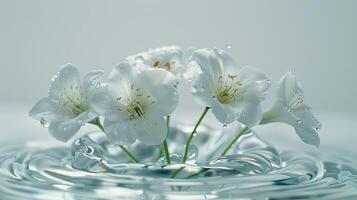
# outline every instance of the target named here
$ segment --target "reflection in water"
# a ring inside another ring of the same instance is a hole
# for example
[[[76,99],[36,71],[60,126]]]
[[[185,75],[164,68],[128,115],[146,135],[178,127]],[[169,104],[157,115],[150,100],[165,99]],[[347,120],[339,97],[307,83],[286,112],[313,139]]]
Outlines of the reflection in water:
[[[101,133],[92,133],[76,140],[72,145],[71,151],[68,147],[47,147],[43,145],[30,145],[2,148],[0,154],[0,199],[49,199],[53,200],[74,199],[96,200],[115,199],[263,199],[351,199],[357,195],[357,162],[353,156],[343,155],[318,156],[310,153],[301,153],[285,151],[278,151],[258,137],[253,133],[246,134],[234,147],[227,157],[218,158],[220,147],[226,145],[234,132],[227,129],[222,133],[202,127],[194,141],[194,146],[190,149],[189,160],[186,165],[180,164],[182,149],[186,136],[181,133],[191,129],[186,127],[172,129],[169,138],[173,164],[166,167],[159,148],[136,143],[130,146],[145,164],[129,164],[129,159],[116,147],[109,144]],[[171,178],[172,174],[184,166],[175,179]]]

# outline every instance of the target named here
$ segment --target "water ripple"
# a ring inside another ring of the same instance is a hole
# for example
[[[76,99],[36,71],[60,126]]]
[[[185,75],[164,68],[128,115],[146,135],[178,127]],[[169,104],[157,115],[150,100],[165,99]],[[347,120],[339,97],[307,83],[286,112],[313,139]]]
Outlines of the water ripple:
[[[259,140],[254,134],[248,134],[227,157],[219,158],[215,157],[213,152],[205,152],[204,157],[210,156],[210,161],[205,164],[198,164],[199,158],[186,165],[178,163],[166,166],[159,163],[154,163],[153,158],[145,158],[150,164],[126,164],[125,156],[106,144],[104,139],[99,141],[97,136],[81,138],[86,148],[91,147],[91,142],[95,142],[98,146],[90,151],[77,151],[75,157],[68,147],[47,147],[43,144],[35,145],[31,144],[4,148],[0,149],[0,199],[58,200],[71,199],[99,200],[114,199],[353,199],[357,197],[357,162],[355,158],[344,153],[342,158],[339,154],[318,155],[311,153],[299,153],[287,151],[278,152],[272,147]],[[143,158],[147,156],[158,158],[146,152],[151,149],[155,154],[154,148],[143,146],[141,150],[144,154],[138,154]],[[200,142],[208,144],[207,139],[204,135],[195,141],[198,147]],[[174,172],[184,167],[176,178],[170,178]],[[96,154],[97,148],[103,148],[102,154]],[[82,169],[77,167],[90,163]],[[172,146],[173,151],[181,148]],[[80,164],[74,166],[72,162],[79,162]],[[175,135],[171,137],[179,137]]]

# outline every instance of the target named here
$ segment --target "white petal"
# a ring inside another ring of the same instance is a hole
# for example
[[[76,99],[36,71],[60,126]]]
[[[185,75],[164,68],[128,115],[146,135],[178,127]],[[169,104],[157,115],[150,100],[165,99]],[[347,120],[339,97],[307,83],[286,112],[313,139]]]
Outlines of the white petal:
[[[70,87],[80,87],[80,77],[79,72],[77,68],[71,64],[67,64],[67,65],[62,66],[59,71],[52,79],[52,81],[49,88],[49,97],[52,99],[58,100],[62,100],[61,94],[65,91],[65,87],[67,91]]]
[[[115,98],[117,98],[111,95],[106,87],[102,88],[99,88],[94,90],[92,94],[89,98],[90,106],[95,112],[104,116],[109,120],[114,121],[126,119],[128,118],[128,114],[127,114],[126,110],[123,109],[124,105],[122,105],[118,102],[117,102]]]
[[[176,84],[177,80],[175,76],[171,73],[163,69],[149,69],[151,70],[146,70],[140,73],[135,79],[135,83],[138,87],[143,88],[149,91],[153,90],[156,86],[161,85],[165,85],[172,86]]]
[[[239,80],[241,80],[246,91],[247,95],[253,95],[257,96],[261,99],[265,99],[265,93],[270,86],[271,84],[270,80],[264,73],[257,69],[253,67],[245,67],[240,70],[240,71],[238,75]]]
[[[291,121],[291,125],[295,127],[296,131],[296,132],[299,136],[305,143],[314,145],[318,147],[319,145],[319,138],[318,131],[320,130],[321,126],[320,122],[319,122],[313,114],[308,106],[303,106],[298,109],[293,111],[296,116],[298,121],[292,122]]]
[[[258,98],[250,97],[252,98],[248,99],[243,102],[242,103],[242,109],[237,120],[241,123],[249,127],[252,127],[256,125],[261,121],[262,117],[262,110],[261,106],[260,101]]]
[[[44,98],[40,100],[33,106],[33,107],[29,113],[29,115],[35,119],[39,120],[44,119],[48,121],[53,120],[59,120],[57,119],[64,120],[69,119],[73,117],[73,114],[67,110],[62,107],[59,107],[57,103],[48,98]]]
[[[176,89],[171,86],[165,85],[160,85],[155,87],[155,88],[151,93],[156,99],[155,103],[151,106],[149,112],[151,113],[155,113],[155,115],[160,116],[166,116],[174,111],[177,106],[178,102],[178,95]]]
[[[131,95],[131,89],[134,82],[134,77],[136,77],[138,73],[138,72],[134,65],[126,61],[124,61],[120,63],[115,67],[114,67],[110,74],[107,82],[108,84],[108,89],[110,93],[117,97],[121,97],[125,99]]]
[[[212,50],[208,49],[199,49],[195,51],[194,52],[192,58],[195,62],[197,62],[203,72],[205,72],[212,77],[213,80],[217,79],[218,77],[222,75],[222,70],[219,65],[215,65],[211,66],[210,63],[210,57],[212,53]]]
[[[219,121],[224,124],[228,124],[232,122],[238,118],[239,112],[240,111],[237,107],[233,107],[228,104],[221,104],[220,102],[216,101],[211,101],[213,102],[212,107],[212,111],[215,116],[217,119]]]
[[[85,90],[88,96],[89,93],[90,94],[92,90],[98,88],[100,86],[101,78],[104,74],[104,72],[100,70],[94,70],[89,72],[84,76],[83,81],[83,85]]]
[[[136,137],[142,142],[149,145],[157,145],[162,144],[162,143],[165,139],[167,136],[167,127],[165,119],[163,117],[157,116],[151,115],[153,116],[147,116],[143,118],[139,118],[129,121],[134,124],[133,125]]]
[[[285,105],[289,105],[289,104],[293,99],[295,94],[297,93],[302,95],[303,93],[299,83],[296,78],[295,75],[290,72],[288,72],[280,79],[278,88],[278,100]]]
[[[200,104],[200,105],[212,107],[214,99],[213,98],[213,92],[212,90],[214,81],[213,81],[211,76],[207,75],[204,71],[204,73],[200,74],[194,82],[193,81],[192,88],[192,94],[196,102]]]
[[[234,61],[225,51],[221,50],[214,49],[211,53],[209,57],[209,63],[212,69],[220,69],[220,74],[216,74],[216,78],[223,74],[224,75],[231,74],[236,74],[236,76],[240,68],[238,67],[237,66]]]
[[[307,144],[313,145],[317,147],[319,147],[320,143],[320,139],[318,133],[315,131],[307,129],[305,129],[301,127],[295,127],[295,130],[297,134],[302,141]]]
[[[113,144],[131,144],[135,142],[135,133],[128,120],[118,121],[111,121],[105,118],[104,123],[104,128],[106,132],[106,136],[109,142]]]
[[[63,142],[67,142],[69,140],[77,133],[81,126],[81,125],[77,120],[73,119],[72,120],[63,122],[64,121],[52,121],[49,126],[49,132],[52,136],[58,140]]]

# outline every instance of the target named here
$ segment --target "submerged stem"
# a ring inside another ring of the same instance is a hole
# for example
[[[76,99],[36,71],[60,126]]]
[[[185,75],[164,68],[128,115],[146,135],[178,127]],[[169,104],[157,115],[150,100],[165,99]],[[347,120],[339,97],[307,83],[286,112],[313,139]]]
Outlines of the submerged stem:
[[[128,156],[134,163],[140,163],[138,158],[122,145],[118,145]],[[100,118],[97,118],[92,121],[88,123],[90,123],[97,126],[104,134],[105,132],[105,130],[99,119]]]
[[[233,145],[235,143],[236,143],[239,138],[248,130],[250,129],[248,127],[244,127],[244,128],[239,130],[237,134],[234,138],[228,145],[224,150],[222,154],[221,153],[221,157],[226,155],[227,153]]]
[[[198,127],[202,121],[204,117],[207,113],[210,108],[209,107],[205,107],[205,108],[199,119],[196,124],[188,139],[186,143],[182,162],[185,163],[187,159],[188,152],[190,144],[195,134]]]

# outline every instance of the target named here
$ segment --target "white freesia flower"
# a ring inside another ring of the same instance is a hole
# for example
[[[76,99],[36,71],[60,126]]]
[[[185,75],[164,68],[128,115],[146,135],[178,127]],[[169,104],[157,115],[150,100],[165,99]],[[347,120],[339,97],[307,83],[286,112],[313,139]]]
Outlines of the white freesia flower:
[[[292,73],[288,71],[281,79],[279,83],[278,90],[278,96],[277,100],[270,110],[264,113],[264,117],[261,123],[264,124],[274,122],[281,122],[286,123],[294,127],[296,132],[303,142],[309,144],[314,145],[318,147],[320,143],[318,132],[321,128],[321,124],[315,117],[311,111],[311,108],[307,105],[305,103],[302,90],[300,84]]]
[[[167,136],[167,127],[165,117],[175,110],[178,100],[178,96],[174,84],[176,80],[175,76],[163,69],[139,71],[130,62],[124,61],[114,68],[109,77],[106,87],[98,89],[91,98],[91,103],[94,109],[99,113],[104,116],[104,127],[108,139],[111,143],[118,144],[131,144],[137,139],[144,143],[151,145],[161,144]]]
[[[35,104],[29,114],[34,118],[41,121],[43,125],[49,128],[49,131],[52,136],[61,141],[65,142],[72,138],[80,128],[84,124],[93,120],[97,117],[97,114],[91,110],[88,101],[88,97],[96,87],[100,84],[99,79],[104,73],[101,71],[91,71],[85,76],[83,82],[80,81],[80,75],[78,69],[69,63],[61,68],[57,74],[52,79],[48,93],[48,97],[43,98]]]
[[[153,49],[149,49],[147,52],[143,52],[135,55],[126,57],[126,60],[133,62],[137,65],[139,69],[145,70],[148,68],[160,69],[164,69],[172,73],[177,77],[181,79],[192,79],[199,71],[200,73],[198,65],[193,65],[189,63],[189,59],[192,54],[193,49],[188,49],[187,51],[183,51],[180,47],[176,46],[165,46]]]
[[[193,54],[193,59],[198,63],[202,70],[202,72],[198,77],[193,84],[193,88],[192,92],[197,102],[205,106],[211,107],[213,113],[220,122],[227,124],[237,120],[241,123],[249,127],[251,127],[259,123],[262,117],[262,111],[260,102],[265,98],[265,91],[270,87],[270,81],[265,74],[252,67],[246,67],[240,68],[235,64],[233,60],[226,52],[222,51],[207,49],[198,49]]]

